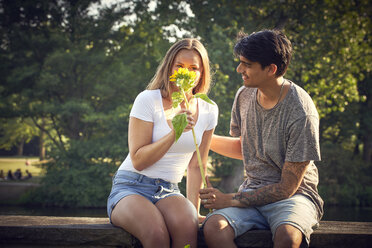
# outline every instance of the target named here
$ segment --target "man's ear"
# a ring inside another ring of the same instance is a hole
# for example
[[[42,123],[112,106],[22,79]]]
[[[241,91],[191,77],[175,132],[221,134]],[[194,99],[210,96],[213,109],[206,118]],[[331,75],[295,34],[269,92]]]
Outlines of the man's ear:
[[[277,66],[274,64],[270,64],[268,67],[268,72],[271,76],[275,76],[277,70]]]

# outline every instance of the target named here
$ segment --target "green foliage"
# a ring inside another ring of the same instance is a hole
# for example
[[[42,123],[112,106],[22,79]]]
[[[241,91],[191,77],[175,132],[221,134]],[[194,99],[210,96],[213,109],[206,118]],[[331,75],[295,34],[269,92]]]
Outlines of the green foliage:
[[[25,119],[19,118],[10,118],[8,119],[2,119],[0,123],[0,149],[10,150],[13,146],[17,146],[24,143],[28,143],[33,137],[37,136],[39,131],[30,118]]]
[[[321,119],[320,129],[322,142],[341,142],[356,137],[351,143],[359,153],[359,145],[363,144],[364,161],[371,164],[372,122],[368,120],[372,98],[370,92],[371,86],[370,74],[371,62],[371,34],[372,26],[370,17],[371,6],[368,0],[346,2],[341,0],[335,1],[286,1],[280,4],[276,1],[250,1],[250,4],[244,4],[240,1],[235,1],[215,0],[217,1],[193,1],[189,4],[195,16],[193,24],[194,33],[202,38],[203,42],[207,44],[210,57],[216,72],[214,76],[216,82],[210,94],[219,106],[220,114],[216,132],[228,135],[231,106],[237,88],[241,86],[241,80],[235,70],[237,64],[234,60],[232,53],[234,44],[234,38],[240,30],[249,33],[267,28],[283,29],[292,42],[294,50],[294,55],[286,77],[303,87],[310,93],[318,109]],[[213,162],[216,175],[223,176],[229,173],[235,162],[213,154]],[[209,25],[200,25],[207,22]]]
[[[149,8],[150,0],[142,1],[134,0],[129,3],[100,9],[96,16],[89,16],[88,7],[99,0],[70,1],[40,0],[35,1],[3,0],[0,4],[0,113],[2,132],[1,143],[2,147],[18,142],[21,137],[27,139],[34,135],[46,134],[49,157],[56,162],[47,166],[47,175],[44,180],[42,190],[34,198],[46,204],[83,206],[91,204],[97,206],[105,204],[110,184],[109,175],[128,152],[127,143],[127,133],[129,112],[135,96],[144,89],[173,40],[183,36],[199,37],[209,52],[214,83],[209,95],[219,106],[219,121],[216,134],[228,135],[231,108],[236,91],[242,85],[240,76],[236,71],[237,62],[233,54],[234,41],[238,31],[243,30],[248,33],[266,28],[282,28],[293,43],[294,55],[286,77],[303,87],[310,93],[319,111],[323,161],[319,163],[321,194],[328,204],[344,204],[371,205],[371,191],[372,118],[370,112],[372,100],[371,73],[371,6],[368,0],[352,1],[297,1],[287,0],[282,3],[272,0],[265,1],[253,0],[247,4],[237,0],[193,1],[182,1],[158,0],[154,9]],[[215,176],[225,178],[240,162],[211,153]],[[190,6],[193,15],[187,15],[186,5]],[[178,28],[186,32],[180,34],[175,32]],[[14,129],[7,128],[11,124]]]
[[[79,152],[79,149],[70,149],[70,152],[56,161],[45,165],[46,174],[41,180],[41,186],[31,193],[23,198],[23,203],[39,204],[44,206],[79,207],[102,207],[106,206],[107,196],[109,195],[111,187],[111,178],[117,167],[111,163],[102,161],[95,161],[87,162]]]
[[[326,204],[333,205],[356,206],[372,206],[372,197],[371,193],[372,183],[370,179],[370,176],[372,172],[372,166],[364,163],[360,156],[354,156],[353,151],[348,150],[347,148],[337,144],[326,143],[322,145],[322,161],[316,163],[319,169],[320,181],[318,189],[320,194],[324,200]]]
[[[97,16],[88,15],[88,6],[98,1],[45,1],[41,0],[33,4],[23,1],[10,1],[0,2],[3,11],[0,17],[1,39],[1,60],[0,75],[3,83],[0,88],[1,99],[0,110],[1,118],[31,118],[37,127],[45,133],[52,145],[47,155],[56,162],[46,167],[47,173],[42,182],[42,188],[31,198],[48,205],[79,206],[104,206],[108,195],[108,186],[111,182],[107,176],[128,151],[127,144],[127,135],[129,112],[135,97],[146,86],[170,42],[163,39],[160,24],[153,22],[152,29],[146,27],[152,17],[142,7],[143,1],[134,1],[135,8],[113,6],[101,9]],[[126,15],[131,15],[136,12],[144,15],[132,23],[122,24],[118,30],[114,26]]]
[[[183,96],[181,92],[177,91],[175,92],[173,92],[172,95],[172,108],[177,108],[179,105],[180,104],[183,102]]]
[[[199,98],[205,101],[210,104],[214,105],[214,104],[209,98],[206,94],[200,93],[198,93],[194,95],[194,98]]]

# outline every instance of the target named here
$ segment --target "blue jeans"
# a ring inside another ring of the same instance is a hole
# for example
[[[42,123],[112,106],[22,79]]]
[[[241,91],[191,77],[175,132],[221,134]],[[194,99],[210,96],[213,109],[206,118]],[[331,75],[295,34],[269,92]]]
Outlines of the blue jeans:
[[[118,202],[125,197],[131,195],[140,195],[144,197],[150,201],[154,204],[161,199],[163,199],[169,196],[178,195],[182,195],[179,190],[178,184],[168,182],[162,179],[152,178],[145,176],[135,172],[128,171],[122,170],[118,170],[114,176],[112,182],[112,187],[111,192],[108,198],[107,205],[107,212],[111,222],[111,215],[112,211]]]
[[[310,235],[317,226],[318,228],[318,220],[317,211],[315,205],[308,197],[301,194],[296,194],[289,198],[273,203],[258,207],[241,208],[235,207],[230,207],[214,211],[208,215],[204,223],[213,215],[222,215],[229,223],[235,233],[235,238],[249,230],[256,229],[270,229],[272,233],[272,238],[274,239],[277,228],[283,224],[289,224],[299,229],[303,234],[308,245],[310,240]]]

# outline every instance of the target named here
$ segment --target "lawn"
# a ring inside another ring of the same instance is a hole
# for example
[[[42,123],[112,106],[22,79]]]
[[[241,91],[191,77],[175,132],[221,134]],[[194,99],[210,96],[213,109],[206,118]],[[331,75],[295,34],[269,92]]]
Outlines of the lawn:
[[[39,160],[39,158],[37,157],[0,157],[0,168],[4,173],[5,178],[9,170],[11,170],[13,174],[18,168],[22,171],[22,176],[26,176],[26,170],[28,170],[34,177],[41,176],[43,173],[42,168],[36,164]],[[26,161],[28,161],[30,165],[26,165]]]

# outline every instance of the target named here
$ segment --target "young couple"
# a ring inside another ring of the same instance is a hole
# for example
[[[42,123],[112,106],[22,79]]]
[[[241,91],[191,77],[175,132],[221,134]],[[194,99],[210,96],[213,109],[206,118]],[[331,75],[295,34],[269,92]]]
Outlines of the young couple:
[[[130,114],[128,137],[129,153],[113,178],[113,184],[107,205],[108,215],[112,224],[126,230],[139,239],[144,247],[197,247],[197,234],[199,223],[203,223],[203,231],[208,247],[236,247],[233,239],[251,229],[271,229],[275,247],[296,247],[308,245],[310,236],[322,216],[323,201],[317,193],[318,173],[313,161],[320,160],[318,131],[319,119],[317,111],[310,97],[303,89],[283,77],[290,62],[292,53],[291,43],[282,32],[274,30],[265,30],[249,35],[241,34],[233,51],[240,61],[236,71],[242,75],[244,85],[237,92],[232,109],[230,133],[232,137],[212,135],[218,119],[218,108],[192,96],[198,93],[207,93],[210,86],[210,76],[209,59],[205,48],[197,39],[184,39],[174,44],[168,51],[147,88],[137,96]],[[220,154],[243,161],[247,177],[236,193],[225,194],[210,186],[203,189],[192,133],[194,126],[205,171],[209,149]],[[187,97],[191,107],[187,111],[183,102],[176,110],[172,108],[172,93],[178,89],[168,78],[180,67],[196,72],[196,86]],[[171,121],[175,113],[186,112],[189,123],[179,140],[175,144],[175,133]],[[187,198],[181,194],[178,186],[187,168]],[[205,217],[199,214],[200,203],[214,211]]]

